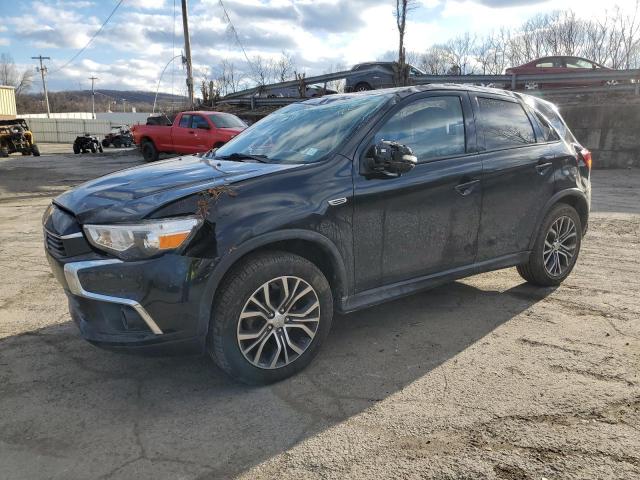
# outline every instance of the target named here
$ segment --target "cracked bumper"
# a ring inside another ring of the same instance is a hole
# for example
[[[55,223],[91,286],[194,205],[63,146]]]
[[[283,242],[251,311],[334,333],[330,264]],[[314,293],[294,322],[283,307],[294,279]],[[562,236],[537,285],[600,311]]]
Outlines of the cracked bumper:
[[[85,339],[100,346],[119,349],[154,350],[177,349],[181,351],[202,351],[210,313],[211,295],[207,295],[207,281],[213,266],[211,260],[174,255],[168,255],[144,261],[130,262],[106,258],[81,258],[59,259],[47,253],[47,257],[56,278],[62,285],[68,298],[70,314]]]

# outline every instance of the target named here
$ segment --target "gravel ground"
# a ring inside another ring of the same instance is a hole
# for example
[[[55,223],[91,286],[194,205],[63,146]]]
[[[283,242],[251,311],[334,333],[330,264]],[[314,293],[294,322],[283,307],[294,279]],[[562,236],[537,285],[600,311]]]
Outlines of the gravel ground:
[[[41,245],[40,217],[51,197],[86,179],[141,162],[135,151],[74,156],[68,146],[43,146],[44,156],[0,159],[0,339],[0,476],[4,479],[201,479],[238,477],[250,479],[389,478],[480,479],[640,479],[640,170],[594,171],[594,200],[590,227],[575,272],[557,289],[531,288],[512,269],[479,275],[395,302],[337,318],[328,341],[315,362],[300,375],[271,387],[251,388],[234,384],[202,357],[143,357],[102,351],[83,341],[70,321],[63,292],[50,273]]]

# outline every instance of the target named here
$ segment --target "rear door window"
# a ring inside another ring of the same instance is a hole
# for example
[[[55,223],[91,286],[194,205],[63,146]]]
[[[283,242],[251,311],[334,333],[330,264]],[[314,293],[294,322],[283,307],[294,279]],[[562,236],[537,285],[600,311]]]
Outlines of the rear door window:
[[[376,144],[382,140],[398,142],[411,148],[418,161],[423,162],[438,158],[465,154],[465,132],[463,111],[460,96],[443,96],[424,98],[413,102],[397,111],[374,136]]]
[[[179,127],[184,128],[191,128],[191,123],[192,115],[187,114],[182,116],[179,123]]]
[[[536,139],[533,127],[523,108],[519,103],[495,98],[478,97],[479,117],[480,131],[484,138],[485,150],[493,150],[517,147],[535,143]]]

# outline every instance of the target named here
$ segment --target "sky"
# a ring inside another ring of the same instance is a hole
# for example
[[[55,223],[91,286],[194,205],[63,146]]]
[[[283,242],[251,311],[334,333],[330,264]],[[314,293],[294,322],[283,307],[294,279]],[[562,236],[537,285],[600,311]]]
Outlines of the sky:
[[[0,0],[0,53],[9,53],[20,68],[35,68],[36,61],[29,57],[40,55],[52,57],[47,62],[49,87],[52,91],[90,89],[88,77],[97,76],[96,88],[127,90],[155,90],[163,68],[184,49],[180,0],[124,0],[103,29],[82,53],[68,63],[86,45],[115,7],[119,0]],[[222,0],[248,57],[278,57],[283,50],[293,56],[298,70],[309,75],[325,73],[337,65],[349,67],[355,63],[374,60],[397,48],[397,32],[393,15],[394,0]],[[417,8],[409,14],[406,40],[407,50],[421,51],[465,32],[482,35],[503,27],[516,27],[535,14],[570,8],[583,17],[598,17],[614,5],[609,1],[577,0],[418,0]],[[217,75],[222,58],[232,61],[241,69],[248,70],[244,55],[229,29],[219,0],[189,0],[189,21],[195,80]],[[160,91],[179,94],[184,91],[184,70],[178,59],[169,65],[162,78]],[[617,4],[624,9],[631,8],[636,0],[617,0]],[[37,76],[32,91],[42,90]]]

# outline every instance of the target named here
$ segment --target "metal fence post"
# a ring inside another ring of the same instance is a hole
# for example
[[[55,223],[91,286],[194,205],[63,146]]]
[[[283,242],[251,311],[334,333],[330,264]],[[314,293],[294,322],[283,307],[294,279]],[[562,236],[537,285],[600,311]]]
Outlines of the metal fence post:
[[[516,74],[514,73],[511,78],[511,88],[512,90],[516,90],[517,83],[516,80]]]

